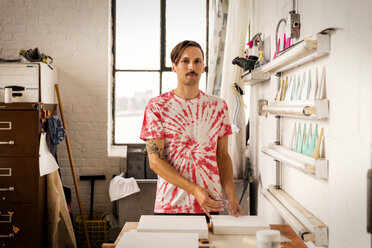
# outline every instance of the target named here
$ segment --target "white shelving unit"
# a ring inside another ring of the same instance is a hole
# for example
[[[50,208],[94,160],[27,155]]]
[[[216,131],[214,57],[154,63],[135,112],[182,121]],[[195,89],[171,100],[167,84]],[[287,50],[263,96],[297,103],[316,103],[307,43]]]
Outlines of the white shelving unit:
[[[327,119],[329,116],[329,103],[328,99],[320,100],[278,101],[271,101],[269,102],[265,99],[260,99],[258,105],[258,109],[259,115],[264,115],[271,114],[276,115],[277,119],[276,142],[267,146],[262,147],[262,152],[271,157],[276,161],[276,186],[271,186],[267,189],[263,189],[261,192],[268,201],[278,210],[280,214],[302,239],[309,245],[328,247],[328,227],[319,220],[281,189],[281,171],[282,165],[290,166],[316,178],[322,180],[328,180],[328,160],[323,158],[316,159],[312,157],[302,154],[286,148],[280,145],[280,117],[287,117],[313,119]],[[313,60],[329,54],[330,50],[330,34],[318,34],[304,39],[286,50],[273,60],[264,65],[242,75],[243,84],[248,85],[255,85],[270,80],[272,75],[276,75],[306,63]]]
[[[300,42],[294,45],[285,52],[269,62],[251,71],[242,75],[243,83],[248,85],[252,85],[266,81],[270,79],[270,75],[272,75],[278,72],[283,72],[308,62],[315,59],[329,54],[330,48],[329,42],[330,40],[330,34],[319,34],[306,38]]]
[[[322,100],[312,100],[290,101],[272,101],[268,102],[265,100],[259,100],[259,115],[265,115],[270,114],[284,116],[293,117],[297,117],[313,119],[327,119],[329,115],[329,102],[326,98]]]
[[[281,162],[286,165],[290,166],[299,170],[303,172],[314,176],[319,179],[324,179],[324,180],[328,179],[328,160],[321,158],[316,159],[312,157],[299,153],[279,145],[273,143],[266,146],[262,147],[262,152],[276,160]]]

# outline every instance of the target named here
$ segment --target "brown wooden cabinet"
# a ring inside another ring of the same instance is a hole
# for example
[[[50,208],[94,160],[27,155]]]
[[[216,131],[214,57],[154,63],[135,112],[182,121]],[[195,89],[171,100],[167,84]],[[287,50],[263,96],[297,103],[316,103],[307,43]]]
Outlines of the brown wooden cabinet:
[[[47,242],[46,227],[46,191],[45,176],[40,177],[39,168],[39,138],[44,126],[42,122],[42,110],[51,109],[53,113],[56,105],[44,105],[41,103],[14,103],[8,104],[0,103],[0,247],[45,247]]]

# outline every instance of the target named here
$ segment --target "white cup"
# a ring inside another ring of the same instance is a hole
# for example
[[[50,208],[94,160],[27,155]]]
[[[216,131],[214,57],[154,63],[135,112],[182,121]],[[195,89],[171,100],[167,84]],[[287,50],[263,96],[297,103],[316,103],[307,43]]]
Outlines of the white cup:
[[[4,90],[4,102],[7,103],[12,103],[12,88],[9,88],[5,87]]]
[[[272,230],[266,229],[264,230],[260,230],[256,232],[257,248],[280,248],[280,232],[277,230]]]

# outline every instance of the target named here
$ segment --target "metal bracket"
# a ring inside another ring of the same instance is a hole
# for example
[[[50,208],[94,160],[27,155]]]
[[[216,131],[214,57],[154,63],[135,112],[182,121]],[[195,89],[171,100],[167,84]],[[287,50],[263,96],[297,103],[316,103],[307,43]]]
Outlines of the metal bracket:
[[[289,11],[288,24],[290,27],[290,38],[299,38],[300,36],[300,29],[301,25],[300,20],[300,15],[295,12],[295,10]]]
[[[263,107],[268,105],[268,100],[264,99],[260,99],[258,102],[258,114],[259,116],[263,116],[267,117],[268,112],[263,109]]]

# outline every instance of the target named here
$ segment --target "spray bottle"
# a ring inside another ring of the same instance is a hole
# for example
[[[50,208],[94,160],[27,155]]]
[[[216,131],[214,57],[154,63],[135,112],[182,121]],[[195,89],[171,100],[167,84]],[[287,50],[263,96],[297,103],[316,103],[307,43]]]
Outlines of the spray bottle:
[[[254,36],[250,42],[248,42],[248,46],[249,44],[251,48],[251,52],[249,58],[250,59],[257,60],[259,57],[259,52],[258,45],[262,43],[262,41],[261,37],[262,33],[258,33],[254,35]]]

